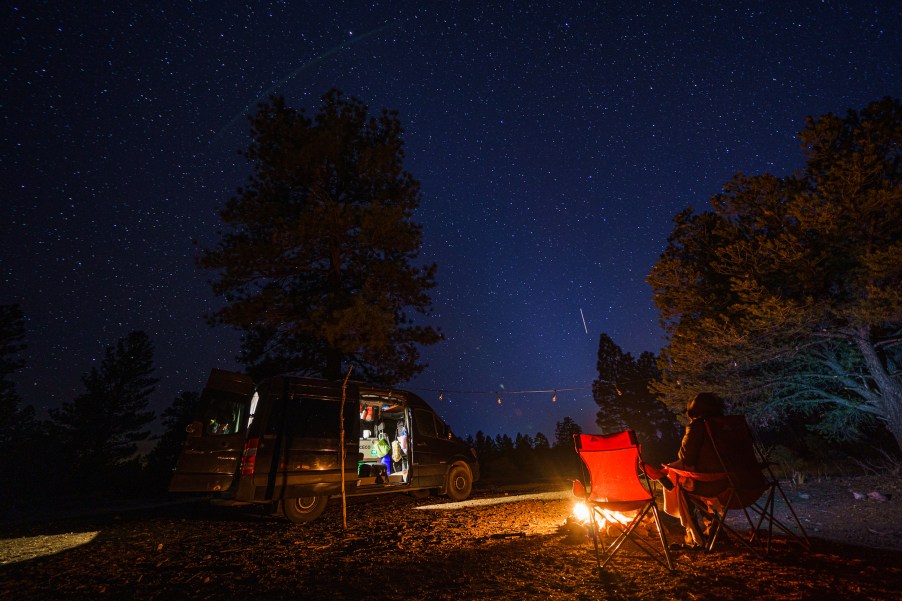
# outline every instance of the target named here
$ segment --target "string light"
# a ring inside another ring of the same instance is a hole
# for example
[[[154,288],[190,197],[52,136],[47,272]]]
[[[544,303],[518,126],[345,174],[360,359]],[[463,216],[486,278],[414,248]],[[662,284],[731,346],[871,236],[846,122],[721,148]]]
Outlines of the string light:
[[[575,387],[540,389],[516,390],[505,390],[504,395],[516,395],[550,393],[552,394],[551,401],[557,403],[557,393],[563,391],[579,391],[592,390],[594,386],[583,386],[581,387]],[[499,391],[481,390],[451,390],[450,393],[461,395],[486,395],[493,394],[496,398],[497,405],[502,405],[501,394]],[[605,384],[614,387],[617,396],[623,396],[623,392],[619,387],[619,382],[598,379],[600,380],[595,380],[595,384]],[[444,400],[444,389],[409,388],[406,390],[415,391],[438,393],[439,401]]]

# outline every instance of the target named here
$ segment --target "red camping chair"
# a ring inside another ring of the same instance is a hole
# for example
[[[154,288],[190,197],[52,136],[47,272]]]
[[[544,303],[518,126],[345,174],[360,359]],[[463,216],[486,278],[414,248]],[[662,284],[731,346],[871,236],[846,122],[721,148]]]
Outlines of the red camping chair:
[[[589,509],[597,567],[600,571],[613,557],[628,538],[647,554],[669,570],[673,570],[665,532],[662,526],[651,484],[645,476],[646,486],[640,481],[639,470],[640,457],[638,445],[633,431],[629,430],[609,435],[575,434],[574,438],[576,450],[588,472],[589,486],[577,480],[573,483],[573,494],[584,501]],[[637,535],[636,528],[649,513],[654,517],[663,553]],[[619,533],[614,541],[607,545],[600,541],[599,529],[607,523]],[[610,512],[635,512],[626,524],[611,519]]]
[[[766,554],[769,550],[775,526],[809,550],[810,542],[795,512],[760,450],[744,417],[736,415],[706,418],[707,444],[723,470],[717,473],[694,472],[672,466],[664,467],[691,502],[712,520],[702,544],[707,551],[712,550],[721,530],[751,549],[759,534],[761,526],[766,523]],[[728,514],[734,510],[741,510],[750,529],[750,536],[746,538],[726,523]],[[777,491],[780,495],[799,532],[794,532],[775,516],[775,500]],[[720,489],[715,496],[704,496],[697,491],[704,488]],[[695,483],[704,483],[694,491],[686,489]]]

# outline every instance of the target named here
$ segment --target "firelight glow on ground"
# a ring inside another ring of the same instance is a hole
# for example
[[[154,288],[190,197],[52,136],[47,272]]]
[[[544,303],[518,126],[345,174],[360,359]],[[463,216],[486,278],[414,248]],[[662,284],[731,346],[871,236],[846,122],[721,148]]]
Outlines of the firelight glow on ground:
[[[426,505],[417,507],[416,509],[427,510],[454,510],[469,507],[494,505],[513,502],[518,502],[530,500],[558,500],[572,497],[571,491],[555,491],[557,492],[540,493],[517,495],[509,495],[501,497],[482,498],[450,503]]]

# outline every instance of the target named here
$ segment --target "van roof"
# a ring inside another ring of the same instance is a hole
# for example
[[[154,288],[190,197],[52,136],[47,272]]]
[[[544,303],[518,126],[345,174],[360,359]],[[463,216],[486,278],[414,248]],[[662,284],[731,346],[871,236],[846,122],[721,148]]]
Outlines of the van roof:
[[[417,407],[432,410],[431,406],[415,393],[401,389],[357,381],[349,379],[348,383],[349,387],[356,387],[359,395],[362,399],[366,397],[374,399],[379,399],[385,402],[398,401],[404,402],[410,407]],[[269,379],[266,383],[271,383],[278,380],[282,380],[290,386],[304,388],[309,387],[336,392],[340,392],[342,383],[338,381],[303,376],[281,375]]]

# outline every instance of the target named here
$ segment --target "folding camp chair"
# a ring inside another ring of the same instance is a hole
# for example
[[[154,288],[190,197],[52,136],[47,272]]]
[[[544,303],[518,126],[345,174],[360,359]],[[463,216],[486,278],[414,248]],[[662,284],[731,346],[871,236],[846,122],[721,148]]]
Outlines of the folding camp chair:
[[[762,524],[767,525],[765,553],[769,553],[775,526],[795,541],[810,549],[810,542],[795,512],[760,450],[744,417],[736,415],[705,418],[707,435],[706,443],[710,446],[722,469],[719,473],[694,472],[672,466],[664,466],[690,501],[711,519],[703,544],[707,552],[713,548],[720,532],[725,532],[751,549],[759,535]],[[750,529],[750,534],[747,539],[725,521],[732,510],[741,510]],[[775,516],[775,500],[778,491],[791,517],[798,529],[798,534]],[[720,491],[715,496],[707,497],[687,489],[692,483],[720,483]]]
[[[673,570],[665,532],[662,526],[651,483],[644,475],[646,486],[640,481],[639,468],[640,459],[638,446],[634,432],[629,430],[609,435],[597,435],[575,434],[574,438],[576,450],[588,472],[589,487],[577,479],[573,484],[573,493],[586,503],[589,509],[597,568],[602,569],[616,554],[627,539],[666,568]],[[636,528],[649,513],[653,516],[663,552],[659,552],[653,545],[639,536]],[[617,533],[615,540],[606,546],[601,539],[600,531],[606,524]],[[635,512],[623,524],[613,513]]]

